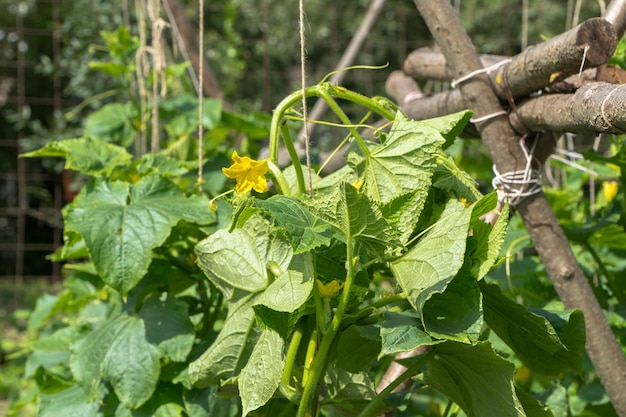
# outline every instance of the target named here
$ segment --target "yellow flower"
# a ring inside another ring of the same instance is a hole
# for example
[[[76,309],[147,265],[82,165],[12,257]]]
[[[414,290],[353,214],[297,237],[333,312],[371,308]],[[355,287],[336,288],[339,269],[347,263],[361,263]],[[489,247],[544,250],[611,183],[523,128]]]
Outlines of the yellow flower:
[[[342,288],[343,284],[335,280],[334,280],[326,284],[324,284],[321,280],[317,279],[316,280],[317,287],[320,294],[324,301],[329,302],[332,297]]]
[[[248,193],[253,189],[258,192],[262,193],[268,191],[267,181],[265,175],[268,170],[268,164],[266,160],[260,161],[256,161],[248,157],[240,157],[235,150],[232,155],[233,164],[227,168],[222,168],[223,173],[228,177],[236,180],[236,185],[235,189],[237,193],[242,194]]]
[[[606,199],[609,202],[613,200],[617,194],[619,186],[618,185],[617,181],[605,181],[602,183],[603,187],[603,192]]]
[[[360,191],[364,183],[364,179],[359,179],[361,180],[357,180],[351,183],[354,188],[356,188],[357,191]]]
[[[464,204],[466,208],[470,206],[471,206],[471,204],[467,199],[463,197],[459,201]]]

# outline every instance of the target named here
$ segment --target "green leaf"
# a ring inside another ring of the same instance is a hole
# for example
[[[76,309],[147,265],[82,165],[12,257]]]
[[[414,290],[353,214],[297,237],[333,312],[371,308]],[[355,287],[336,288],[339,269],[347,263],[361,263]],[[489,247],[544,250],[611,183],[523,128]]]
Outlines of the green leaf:
[[[159,354],[158,350],[146,341],[145,329],[142,321],[136,318],[128,317],[119,327],[116,334],[102,361],[102,377],[110,382],[116,394],[122,403],[131,409],[137,408],[151,398],[155,390],[160,372]]]
[[[212,386],[201,390],[197,389],[185,390],[183,394],[185,409],[189,417],[236,417],[240,416],[239,409],[239,400],[225,397],[218,394],[219,387]]]
[[[372,361],[377,358],[381,349],[381,340],[378,329],[373,326],[359,326],[351,325],[341,333],[337,342],[336,362],[338,367],[347,371],[354,373],[369,370],[372,365]]]
[[[499,356],[493,351],[488,342],[483,342],[473,346],[449,341],[436,346],[434,355],[428,364],[428,369],[424,376],[424,382],[441,392],[457,404],[470,417],[525,417],[526,415],[515,393],[513,382],[514,366]]]
[[[378,256],[388,248],[400,246],[395,232],[383,217],[378,205],[351,185],[343,182],[333,194],[323,196],[311,202],[310,210],[325,221],[333,226],[349,239],[355,239],[368,248],[374,254]]]
[[[100,379],[105,379],[110,383],[121,402],[130,409],[136,409],[148,400],[153,394],[157,384],[160,372],[159,353],[156,347],[147,342],[143,320],[125,315],[120,315],[115,318],[109,320],[72,346],[70,361],[70,367],[75,378],[87,389],[92,389],[97,386]]]
[[[476,248],[469,254],[472,261],[472,274],[477,280],[481,280],[492,268],[498,259],[502,245],[506,236],[509,214],[509,206],[505,205],[493,227],[479,219],[472,222],[472,229],[473,233],[471,238],[476,244]],[[496,196],[492,193],[475,203],[474,212],[479,208],[479,203],[491,196]],[[474,218],[477,213],[473,213]]]
[[[446,191],[457,199],[464,198],[470,203],[482,197],[482,195],[477,188],[478,184],[470,175],[458,168],[451,157],[447,155],[439,155],[442,160],[442,164],[437,166],[432,179],[433,186]]]
[[[550,410],[547,406],[541,403],[536,399],[532,395],[525,391],[520,389],[516,389],[516,394],[525,412],[528,417],[554,417],[553,413]]]
[[[375,388],[371,380],[365,372],[353,374],[334,367],[331,363],[325,377],[325,382],[328,389],[328,397],[322,404],[322,409],[328,417],[355,417],[375,398],[376,394]],[[378,415],[384,410],[384,406],[378,409],[374,415]]]
[[[419,215],[421,211],[420,204],[421,194],[417,191],[413,191],[399,196],[382,205],[380,208],[383,218],[393,227],[397,230],[400,241],[404,244],[406,244],[419,220]]]
[[[384,314],[384,319],[380,325],[380,334],[382,344],[379,359],[386,355],[394,355],[401,352],[408,352],[423,345],[432,345],[438,343],[427,333],[423,331],[423,325],[417,313],[409,311],[399,313],[387,311]]]
[[[38,417],[57,417],[61,416],[68,417],[102,417],[100,410],[100,405],[98,401],[89,397],[85,391],[79,386],[74,386],[58,393],[52,394],[40,394],[39,397]]]
[[[383,144],[373,146],[370,151],[370,155],[366,158],[364,191],[373,200],[384,204],[403,194],[414,191],[418,191],[418,215],[423,207],[431,182],[431,178],[436,165],[436,158],[445,140],[438,131],[426,123],[407,120],[400,116],[395,121],[387,138]]]
[[[121,146],[129,146],[133,142],[136,133],[132,124],[132,120],[137,114],[137,109],[130,103],[123,104],[121,103],[109,103],[104,106],[87,117],[84,129],[84,135],[94,139],[117,144]]]
[[[140,160],[137,166],[137,171],[140,175],[145,176],[151,173],[157,173],[164,177],[177,177],[186,174],[189,170],[182,161],[163,154],[154,154],[150,153],[143,156]]]
[[[440,117],[424,120],[423,123],[430,125],[442,135],[446,140],[444,147],[444,149],[450,146],[456,138],[460,135],[472,116],[473,112],[466,110]]]
[[[237,290],[241,290],[245,294],[262,291],[270,284],[267,270],[269,261],[275,262],[280,270],[287,271],[292,257],[292,248],[285,240],[269,236],[269,230],[251,230],[245,229],[235,229],[232,233],[222,229],[203,241],[199,242],[195,249],[198,259],[198,264],[208,277],[220,290],[228,301],[238,294]]]
[[[113,171],[118,167],[127,166],[131,164],[132,156],[124,148],[101,140],[92,139],[91,137],[84,137],[76,139],[68,139],[60,141],[54,141],[50,142],[40,149],[22,155],[22,157],[61,157],[66,159],[65,168],[80,172],[87,175],[98,176],[110,176]]]
[[[188,305],[184,302],[170,296],[163,300],[154,295],[146,298],[138,316],[144,320],[146,331],[146,338],[148,342],[156,346],[164,357],[176,362],[181,362],[185,361],[193,346],[195,335],[194,327],[189,318]]]
[[[228,315],[217,338],[203,354],[189,365],[189,376],[192,383],[199,388],[204,388],[235,376],[237,371],[241,369],[240,361],[248,338],[254,325],[254,312],[247,299],[247,303],[237,308],[229,307]]]
[[[292,258],[292,248],[286,241],[271,235],[269,224],[251,217],[245,224],[243,229],[236,229],[231,233],[224,229],[220,230],[210,237],[200,242],[196,247],[199,266],[224,295],[228,303],[228,313],[223,327],[214,343],[196,360],[190,364],[189,373],[191,382],[201,388],[235,377],[246,364],[254,341],[255,327],[253,306],[263,290],[269,286],[268,268],[272,263],[274,267],[287,272]],[[297,305],[300,290],[288,294]]]
[[[452,200],[449,201],[439,219],[432,228],[410,251],[391,263],[391,270],[406,294],[409,301],[417,311],[421,312],[424,303],[435,293],[442,293],[458,272],[463,264],[467,238],[472,210],[468,209],[460,202]]]
[[[584,319],[581,312],[577,310],[559,313],[540,310],[532,312],[504,296],[496,285],[487,284],[481,281],[479,285],[483,295],[485,320],[494,332],[512,349],[524,364],[535,372],[545,375],[556,375],[570,369],[580,372],[585,343],[585,334]]]
[[[252,411],[266,404],[272,397],[279,385],[282,375],[284,366],[283,351],[284,342],[277,332],[268,329],[264,329],[256,343],[249,359],[239,376],[238,383],[239,391],[242,399],[243,409],[242,415],[245,416]]]
[[[256,300],[255,304],[261,304],[273,310],[281,312],[292,312],[301,307],[308,298],[313,288],[313,278],[312,274],[305,275],[299,271],[289,270],[280,275]]]
[[[83,236],[97,271],[105,282],[123,294],[135,287],[147,271],[152,258],[152,250],[162,244],[168,236],[172,228],[182,219],[191,223],[208,224],[214,220],[214,214],[209,210],[207,201],[203,198],[195,196],[187,198],[173,182],[156,175],[151,175],[142,179],[132,187],[127,183],[96,178],[86,185],[71,205],[64,210],[66,230],[78,232]]]
[[[327,246],[330,242],[330,225],[315,216],[302,204],[297,199],[280,195],[276,195],[266,200],[255,200],[255,206],[259,207],[271,215],[275,220],[277,225],[285,229],[287,236],[294,250],[295,254],[306,252],[323,245]]]
[[[470,274],[461,272],[448,285],[442,293],[434,293],[424,304],[422,311],[422,319],[425,331],[429,334],[437,338],[453,340],[465,343],[474,343],[478,340],[483,324],[481,294],[476,281]]]

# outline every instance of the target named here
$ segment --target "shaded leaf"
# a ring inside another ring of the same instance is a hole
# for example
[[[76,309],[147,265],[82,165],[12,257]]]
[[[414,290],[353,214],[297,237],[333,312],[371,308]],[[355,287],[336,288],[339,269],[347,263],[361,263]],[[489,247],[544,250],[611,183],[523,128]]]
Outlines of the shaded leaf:
[[[136,133],[131,120],[138,115],[137,109],[130,103],[112,103],[106,104],[96,111],[88,116],[85,122],[84,135],[105,142],[110,142],[118,144],[121,146],[129,146],[133,141]]]
[[[515,393],[513,382],[514,366],[496,354],[487,342],[480,343],[474,346],[449,341],[436,346],[434,355],[428,364],[428,369],[424,376],[424,381],[431,386],[444,394],[461,407],[469,417],[525,417],[526,415]]]
[[[485,320],[491,328],[516,354],[521,361],[529,368],[538,373],[546,375],[556,375],[570,369],[580,371],[585,343],[585,334],[584,319],[581,312],[577,310],[559,313],[543,311],[532,312],[504,296],[496,285],[488,284],[481,281],[480,288],[483,295]]]
[[[379,358],[388,355],[394,355],[401,352],[408,352],[423,345],[432,345],[440,342],[434,340],[428,333],[424,332],[421,320],[417,313],[408,311],[399,313],[387,311],[384,314],[384,319],[380,326],[380,333],[382,344]]]
[[[157,347],[163,356],[168,358],[173,361],[182,362],[186,359],[193,346],[195,335],[195,329],[189,318],[188,308],[187,304],[171,296],[163,300],[154,295],[146,299],[139,313],[145,324],[147,341]]]
[[[475,343],[478,339],[483,325],[482,304],[481,294],[475,279],[466,272],[462,272],[450,282],[442,293],[435,293],[424,303],[422,311],[422,319],[425,331],[429,334],[437,338],[453,340],[465,343]]]

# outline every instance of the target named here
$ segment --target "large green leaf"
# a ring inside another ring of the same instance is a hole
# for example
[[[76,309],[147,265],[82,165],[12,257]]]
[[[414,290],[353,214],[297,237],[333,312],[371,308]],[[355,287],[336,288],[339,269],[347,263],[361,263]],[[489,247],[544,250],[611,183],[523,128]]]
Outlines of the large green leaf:
[[[535,372],[546,375],[556,375],[570,369],[580,371],[585,343],[585,330],[583,314],[577,310],[565,312],[549,312],[544,310],[532,312],[503,295],[496,285],[488,284],[481,281],[480,288],[483,294],[485,320],[492,329],[516,354],[521,361]]]
[[[525,417],[526,415],[515,393],[513,381],[514,365],[500,357],[493,351],[488,342],[483,342],[473,346],[449,341],[435,346],[435,354],[429,362],[427,371],[424,376],[424,382],[443,393],[462,408],[468,417]]]
[[[282,239],[270,236],[267,227],[254,229],[249,228],[235,229],[232,233],[223,228],[198,244],[195,249],[198,259],[198,264],[212,282],[217,286],[227,299],[235,301],[233,297],[237,295],[259,292],[269,285],[268,269],[270,261],[276,264],[276,267],[282,271],[287,271],[292,257],[293,252],[290,245]]]
[[[39,407],[37,416],[42,417],[57,417],[61,416],[68,417],[102,417],[99,402],[88,396],[84,389],[79,386],[75,386],[55,394],[39,394]]]
[[[282,375],[284,366],[283,351],[284,341],[277,332],[268,329],[264,329],[255,345],[248,361],[239,376],[238,383],[239,390],[242,400],[243,410],[242,414],[244,417],[250,412],[265,404],[272,397],[279,385]]]
[[[214,220],[214,214],[209,210],[207,201],[199,196],[186,197],[173,182],[157,175],[149,175],[131,187],[128,183],[97,178],[88,183],[74,201],[65,211],[66,230],[80,233],[85,241],[96,269],[105,282],[123,294],[135,287],[147,271],[152,259],[152,250],[162,244],[168,236],[172,228],[182,219],[191,223],[208,224]]]
[[[246,299],[246,303],[238,308],[229,307],[229,312],[223,327],[217,338],[203,354],[189,365],[189,376],[192,383],[201,389],[212,385],[219,384],[220,380],[225,380],[235,376],[236,371],[240,370],[242,366],[240,362],[244,353],[244,349],[254,326],[254,311],[250,305],[249,300]]]
[[[380,333],[382,345],[379,357],[387,355],[394,355],[401,352],[408,352],[423,345],[430,345],[438,343],[428,333],[424,332],[422,322],[416,312],[409,311],[405,312],[392,312],[388,311],[384,313],[384,319],[380,325]]]
[[[367,195],[373,200],[384,204],[401,195],[413,191],[419,191],[420,198],[418,204],[420,211],[424,204],[431,182],[431,178],[436,165],[436,156],[440,151],[445,140],[435,128],[423,122],[411,121],[399,116],[395,121],[387,138],[382,144],[374,146],[370,149],[370,154],[366,156],[364,189]]]
[[[305,302],[312,287],[311,272],[294,260],[294,269],[289,269],[292,258],[292,247],[284,240],[270,234],[269,224],[251,217],[242,229],[237,229],[232,232],[223,229],[196,245],[199,266],[224,295],[228,303],[228,313],[223,327],[214,343],[196,360],[190,364],[189,371],[191,382],[200,387],[205,387],[237,376],[250,360],[250,353],[255,345],[259,330],[255,325],[253,306],[263,300],[263,290],[271,291],[286,303],[282,310],[293,310]],[[269,269],[283,271],[271,285]],[[274,308],[276,300],[266,300]],[[270,331],[266,328],[262,332]]]
[[[156,387],[160,373],[159,350],[147,341],[144,323],[141,319],[125,315],[120,315],[115,318],[111,319],[77,342],[72,348],[72,354],[70,358],[70,367],[75,378],[87,389],[94,389],[102,378],[110,383],[121,402],[130,409],[136,409],[148,400],[152,395]]]
[[[195,335],[194,327],[189,318],[188,307],[186,303],[170,296],[164,300],[154,295],[146,299],[139,313],[145,324],[147,341],[158,347],[163,357],[168,358],[173,361],[181,362],[185,361],[193,346]]]
[[[435,293],[442,293],[456,275],[463,265],[467,238],[472,211],[459,202],[451,199],[446,206],[440,217],[429,232],[423,237],[418,242],[410,251],[391,263],[391,270],[406,294],[409,301],[417,311],[421,312],[424,303]]]
[[[317,216],[334,227],[349,239],[355,239],[371,250],[372,253],[378,256],[388,248],[399,247],[400,243],[394,230],[383,217],[378,205],[364,194],[348,183],[341,183],[334,193],[316,199],[310,202],[310,210]]]
[[[280,195],[276,195],[266,200],[256,200],[255,205],[270,213],[275,220],[277,225],[284,228],[296,254],[309,251],[321,245],[328,245],[330,242],[330,225],[315,216],[302,204],[297,199]]]
[[[460,135],[470,119],[473,113],[467,109],[463,111],[440,117],[424,120],[423,123],[431,126],[439,132],[446,140],[445,148],[451,145],[454,140]]]
[[[379,330],[373,326],[362,326],[352,325],[340,333],[337,343],[335,364],[340,368],[353,373],[370,370],[373,361],[377,358],[381,349],[381,340]]]
[[[129,165],[133,157],[122,147],[88,137],[83,137],[76,139],[68,139],[60,141],[54,141],[50,142],[40,149],[21,155],[24,157],[61,157],[66,159],[65,168],[80,172],[87,175],[100,176],[109,176],[116,168]]]
[[[435,293],[424,303],[422,311],[422,319],[425,331],[432,336],[437,338],[453,340],[466,343],[474,343],[478,340],[483,324],[482,303],[481,294],[476,281],[469,273],[465,267],[461,272],[451,281],[442,293]]]

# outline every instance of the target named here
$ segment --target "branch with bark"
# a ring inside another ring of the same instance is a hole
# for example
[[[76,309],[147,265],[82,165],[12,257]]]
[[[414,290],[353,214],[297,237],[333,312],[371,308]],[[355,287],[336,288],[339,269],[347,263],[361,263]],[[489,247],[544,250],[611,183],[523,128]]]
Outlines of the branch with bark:
[[[626,417],[626,392],[623,388],[623,383],[626,378],[626,359],[583,272],[577,262],[567,239],[543,193],[538,193],[522,201],[517,207],[538,253],[541,258],[558,294],[566,307],[579,309],[584,313],[587,335],[586,348],[598,375],[619,416]],[[482,65],[475,52],[475,48],[461,24],[449,1],[413,0],[445,57],[452,75],[457,79],[481,69]],[[519,145],[519,138],[505,114],[485,121],[477,125],[483,141],[500,173],[513,172],[518,170],[525,157]],[[472,109],[479,116],[497,114],[502,114],[503,109],[493,87],[494,83],[482,72],[460,84],[460,89],[465,107]],[[507,67],[517,70],[512,63]],[[534,74],[528,78],[535,80]],[[532,70],[528,65],[525,70]],[[508,86],[512,85],[509,78]]]

